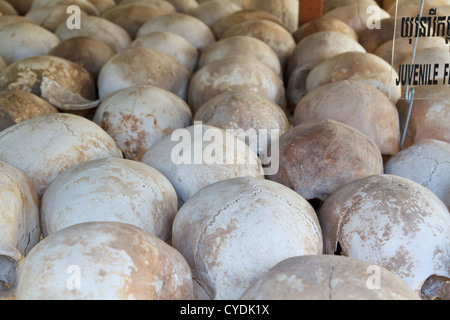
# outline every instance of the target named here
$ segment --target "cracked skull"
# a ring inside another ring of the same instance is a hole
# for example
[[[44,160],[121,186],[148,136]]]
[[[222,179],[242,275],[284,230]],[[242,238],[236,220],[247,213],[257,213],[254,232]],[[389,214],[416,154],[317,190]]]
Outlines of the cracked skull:
[[[175,130],[172,135],[165,136],[148,149],[140,161],[151,166],[165,175],[173,185],[177,193],[180,206],[184,203],[195,193],[204,187],[216,182],[232,178],[246,176],[260,178],[264,178],[264,171],[261,161],[256,153],[247,144],[232,133],[226,130],[196,122],[190,127]]]
[[[23,172],[3,162],[0,162],[0,238],[0,298],[4,298],[12,295],[17,284],[18,279],[19,265],[24,257],[39,241],[40,234],[39,213],[36,192],[31,182]]]
[[[192,268],[194,279],[209,297],[217,300],[228,299],[238,299],[247,288],[274,265],[280,261],[293,256],[322,254],[322,235],[316,215],[311,205],[294,191],[278,183],[263,179],[247,177],[241,177],[227,180],[213,184],[201,190],[185,203],[175,218],[173,229],[173,246],[182,253]]]
[[[122,158],[122,153],[112,138],[96,124],[82,117],[70,114],[57,113],[27,120],[8,128],[0,133],[0,160],[24,171],[34,184],[39,200],[51,182],[64,170],[76,164],[86,161],[102,158],[115,157]]]
[[[450,215],[444,203],[434,194],[430,190],[411,180],[394,175],[382,174],[368,177],[352,182],[341,188],[325,201],[318,214],[323,233],[325,253],[332,254],[339,244],[342,250],[342,255],[367,261],[386,268],[401,278],[416,292],[420,292],[422,286],[429,277],[435,275],[449,278],[450,252]]]
[[[0,73],[0,90],[7,90],[18,89],[30,92],[42,98],[56,107],[65,110],[79,110],[93,108],[98,105],[96,86],[93,78],[89,72],[79,65],[68,60],[53,56],[45,55],[35,56],[22,59],[11,64],[4,70]]]
[[[108,158],[83,162],[68,169],[59,175],[46,191],[42,199],[41,214],[42,233],[44,237],[68,226],[89,221],[114,221],[126,223],[137,226],[165,241],[170,239],[172,223],[178,208],[177,195],[175,190],[168,180],[161,173],[149,166],[140,162],[117,158]]]
[[[275,266],[246,291],[240,299],[245,300],[270,300],[274,299],[291,300],[411,300],[420,300],[419,296],[401,279],[386,269],[361,260],[347,257],[330,255],[309,256],[292,257],[282,261]]]
[[[156,237],[140,228],[122,222],[89,222],[71,226],[54,233],[43,240],[30,251],[23,264],[16,293],[18,300],[133,300],[172,300],[192,298],[192,276],[188,265],[180,253]]]
[[[396,175],[412,180],[431,190],[435,194],[446,204],[447,208],[450,208],[450,144],[443,141],[429,139],[420,141],[396,154],[386,163],[385,169],[385,173]]]

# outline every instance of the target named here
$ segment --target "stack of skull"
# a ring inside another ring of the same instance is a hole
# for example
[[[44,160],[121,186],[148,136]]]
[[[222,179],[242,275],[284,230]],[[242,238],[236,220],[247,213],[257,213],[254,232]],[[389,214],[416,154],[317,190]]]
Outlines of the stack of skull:
[[[405,88],[396,84],[398,65],[411,60],[411,47],[398,35],[393,66],[391,62],[396,5],[391,1],[357,0],[324,1],[323,17],[298,26],[299,0],[38,0],[0,1],[0,287],[0,299],[433,299],[450,299],[450,92],[445,85],[416,87],[416,94],[430,97],[416,101],[407,128],[405,121],[409,105],[404,98]],[[417,48],[416,59],[442,62],[446,57],[444,38],[423,41]],[[417,15],[421,1],[398,1],[404,15]],[[438,15],[449,11],[450,1],[427,1],[425,11],[436,7]]]

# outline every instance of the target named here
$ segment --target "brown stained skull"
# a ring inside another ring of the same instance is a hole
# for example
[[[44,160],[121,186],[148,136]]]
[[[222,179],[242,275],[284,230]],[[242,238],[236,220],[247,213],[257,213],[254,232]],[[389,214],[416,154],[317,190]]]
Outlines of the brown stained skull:
[[[424,282],[431,276],[435,275],[449,278],[450,216],[445,205],[432,192],[420,185],[408,179],[392,175],[383,174],[368,177],[355,181],[341,188],[326,200],[318,214],[319,219],[323,232],[325,253],[329,254],[335,251],[338,244],[342,250],[342,255],[364,260],[381,266],[389,270],[401,278],[414,290],[419,293]]]
[[[263,179],[241,177],[223,181],[209,185],[192,196],[179,211],[175,218],[173,230],[173,246],[185,256],[192,269],[194,278],[210,298],[219,300],[226,299],[239,299],[243,292],[274,265],[280,261],[290,257],[310,254],[314,255],[322,253],[322,237],[315,212],[307,201],[291,190],[277,183]]]
[[[57,232],[41,241],[30,253],[24,262],[16,295],[19,300],[61,299],[66,300],[186,300],[192,299],[192,276],[188,264],[180,253],[156,237],[140,228],[120,222],[89,222],[71,226]]]
[[[43,99],[29,92],[23,90],[17,89],[10,90],[0,91],[0,107],[6,111],[16,123],[36,117],[48,114],[58,113],[58,110],[53,106]]]
[[[0,299],[11,297],[14,293],[18,282],[19,266],[24,258],[33,247],[39,242],[40,236],[39,210],[37,197],[35,189],[28,177],[20,170],[13,167],[3,162],[0,162],[0,234],[2,235],[0,241]]]
[[[78,163],[101,158],[115,157],[122,158],[122,153],[112,138],[95,123],[79,116],[68,114],[56,113],[27,120],[0,132],[0,160],[23,170],[33,182],[40,199],[48,186],[62,171]]]

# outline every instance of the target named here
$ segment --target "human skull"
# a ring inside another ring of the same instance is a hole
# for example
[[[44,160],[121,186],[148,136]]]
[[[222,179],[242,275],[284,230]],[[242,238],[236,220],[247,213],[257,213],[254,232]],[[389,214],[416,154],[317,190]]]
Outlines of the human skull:
[[[24,171],[34,184],[39,200],[48,186],[62,171],[78,163],[95,159],[111,157],[122,157],[122,153],[110,136],[92,121],[76,115],[56,113],[26,120],[0,132],[0,160],[5,162]]]
[[[360,179],[350,183],[341,188],[327,199],[319,211],[318,215],[323,233],[325,254],[331,254],[336,251],[338,243],[343,255],[367,261],[386,268],[401,278],[414,290],[419,293],[424,282],[431,276],[435,275],[450,278],[450,214],[443,202],[429,190],[414,181],[394,175],[380,174]]]
[[[213,183],[232,178],[246,176],[258,178],[264,178],[264,170],[261,162],[256,153],[246,143],[230,132],[211,126],[196,123],[192,126],[175,130],[172,135],[166,136],[154,144],[142,157],[141,161],[153,167],[165,175],[173,185],[177,193],[180,206],[199,190]],[[209,140],[213,142],[204,143]]]
[[[41,207],[41,216],[43,235],[45,237],[65,227],[79,223],[93,221],[117,221],[135,225],[151,233],[164,241],[170,239],[172,230],[172,223],[177,211],[177,195],[172,185],[161,173],[149,166],[139,162],[117,158],[109,158],[89,161],[73,166],[62,173],[54,180],[44,194]]]
[[[18,280],[19,266],[22,260],[35,245],[39,242],[40,236],[39,210],[36,192],[31,182],[23,172],[3,162],[0,162],[0,239],[0,299],[13,295]]]
[[[75,225],[65,228],[42,240],[29,254],[24,261],[16,293],[17,300],[62,300],[125,300],[129,299],[142,300],[171,300],[192,298],[192,276],[188,265],[181,254],[161,240],[142,229],[128,224],[117,222],[90,222]]]
[[[240,177],[219,182],[206,187],[198,192],[184,204],[175,217],[173,231],[173,246],[181,252],[191,266],[194,278],[210,297],[217,300],[226,299],[238,299],[247,288],[274,265],[280,261],[293,256],[322,254],[322,235],[315,211],[309,203],[291,189],[272,181],[247,177]]]
[[[368,262],[348,257],[331,255],[310,255],[289,258],[280,262],[253,284],[242,296],[242,300],[324,300],[420,300],[419,296],[401,279],[386,269]]]

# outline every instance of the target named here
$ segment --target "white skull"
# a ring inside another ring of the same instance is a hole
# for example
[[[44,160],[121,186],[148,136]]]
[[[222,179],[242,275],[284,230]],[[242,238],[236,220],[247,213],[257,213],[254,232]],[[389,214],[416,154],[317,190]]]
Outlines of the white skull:
[[[49,187],[44,194],[41,207],[41,214],[42,232],[44,237],[68,226],[84,222],[95,221],[114,221],[132,224],[145,230],[165,241],[171,237],[172,223],[178,208],[178,204],[176,191],[165,176],[148,165],[135,161],[117,158],[108,158],[84,162],[74,166],[61,173]]]
[[[173,228],[173,246],[182,253],[190,265],[195,279],[206,295],[217,300],[230,299],[238,299],[247,288],[274,265],[280,261],[293,256],[322,254],[322,235],[316,215],[309,203],[294,191],[278,183],[263,179],[247,177],[239,177],[215,183],[200,190],[184,204],[175,217]],[[197,293],[202,293],[199,287]]]
[[[3,162],[0,162],[0,298],[6,298],[12,295],[17,284],[19,270],[18,269],[20,263],[30,250],[39,242],[40,236],[39,211],[36,192],[31,182],[23,172]]]
[[[86,161],[102,158],[115,157],[122,158],[122,153],[112,138],[96,124],[83,117],[70,114],[57,113],[26,120],[0,132],[0,160],[20,169],[30,178],[34,185],[39,201],[48,186],[61,172],[74,165]]]
[[[315,33],[303,39],[296,47],[288,61],[286,75],[286,79],[288,79],[287,95],[288,103],[294,107],[307,92],[306,85],[306,80],[309,73],[314,66],[325,60],[345,52],[352,51],[365,52],[365,49],[354,39],[347,35],[334,31],[324,31]]]
[[[401,278],[416,292],[420,292],[423,283],[432,275],[450,277],[450,251],[450,215],[444,203],[429,190],[414,181],[393,175],[383,174],[368,177],[352,182],[341,188],[325,201],[318,214],[323,234],[325,254],[332,254],[339,244],[342,250],[342,255],[370,262],[383,267],[389,270]]]
[[[258,280],[242,295],[241,300],[360,300],[420,300],[419,295],[412,290],[403,280],[386,269],[368,262],[348,257],[331,255],[311,255],[288,258],[280,262]]]
[[[17,288],[16,295],[17,300],[56,299],[78,300],[82,299],[123,300],[151,300],[162,299],[166,300],[191,299],[193,289],[191,272],[187,263],[180,253],[159,239],[144,230],[129,224],[117,222],[90,222],[75,225],[65,228],[47,237],[34,247],[24,261]]]
[[[264,170],[261,162],[256,153],[242,140],[229,131],[214,127],[195,123],[193,126],[175,130],[173,134],[166,136],[155,143],[151,148],[146,151],[141,160],[142,162],[151,166],[165,175],[172,184],[177,192],[180,206],[185,202],[196,192],[204,187],[216,182],[236,177],[245,176],[260,178],[264,178]],[[213,142],[204,142],[209,140]]]

